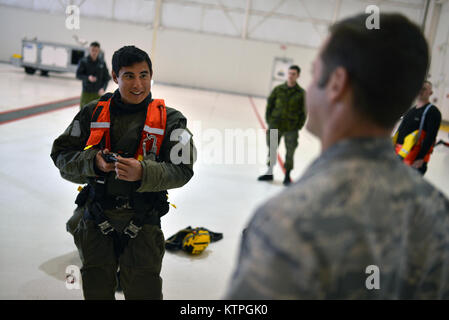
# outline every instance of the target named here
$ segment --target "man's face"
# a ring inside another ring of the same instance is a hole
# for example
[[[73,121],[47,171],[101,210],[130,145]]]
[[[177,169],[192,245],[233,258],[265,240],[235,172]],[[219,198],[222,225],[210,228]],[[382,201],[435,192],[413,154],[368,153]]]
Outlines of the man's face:
[[[431,84],[427,83],[424,83],[422,89],[421,89],[418,97],[422,100],[429,100],[430,97],[433,93]]]
[[[100,52],[100,48],[96,46],[90,46],[89,49],[89,53],[91,57],[91,58],[94,62],[97,58]]]
[[[296,82],[299,77],[299,73],[296,71],[298,70],[290,69],[288,71],[288,82],[292,84]]]
[[[151,90],[151,80],[152,76],[150,72],[149,67],[146,61],[142,61],[126,67],[121,67],[117,76],[113,70],[112,73],[113,81],[119,85],[119,91],[121,95],[123,102],[129,104],[138,104],[142,102],[149,94]]]

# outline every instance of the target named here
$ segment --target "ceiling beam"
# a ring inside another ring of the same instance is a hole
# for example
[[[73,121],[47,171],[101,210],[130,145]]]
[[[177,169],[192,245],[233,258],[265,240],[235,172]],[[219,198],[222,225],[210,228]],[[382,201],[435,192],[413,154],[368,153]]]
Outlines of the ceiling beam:
[[[247,2],[245,14],[243,26],[242,31],[242,39],[247,39],[248,33],[248,28],[249,16],[251,8],[251,0],[247,0]]]
[[[269,12],[261,10],[249,9],[249,15],[255,16],[259,16],[264,18],[268,15],[272,18],[277,18],[283,20],[289,20],[299,22],[306,22],[326,25],[327,26],[331,24],[333,20],[327,19],[314,18],[304,17],[299,17],[292,14],[286,14],[275,12],[269,11]],[[164,3],[169,3],[176,4],[184,6],[197,7],[201,7],[205,9],[214,9],[216,10],[221,9],[219,5],[215,4],[207,3],[203,3],[192,0],[164,0]],[[227,12],[239,13],[245,15],[247,10],[243,8],[227,7]]]

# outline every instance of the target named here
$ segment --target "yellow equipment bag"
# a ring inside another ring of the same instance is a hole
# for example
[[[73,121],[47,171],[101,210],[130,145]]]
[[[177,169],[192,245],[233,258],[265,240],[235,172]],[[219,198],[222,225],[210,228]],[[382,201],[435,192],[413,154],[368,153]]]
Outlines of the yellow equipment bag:
[[[223,238],[223,234],[219,233],[213,232],[203,227],[193,228],[189,227],[181,230],[174,235],[168,238],[165,243],[165,247],[167,250],[174,251],[183,250],[191,254],[197,255],[203,252],[208,246],[211,242],[215,242]]]
[[[195,228],[197,229],[194,229],[184,237],[183,242],[183,249],[188,252],[192,254],[199,254],[204,251],[209,244],[211,239],[210,240],[210,235],[208,231],[204,229],[199,228]]]

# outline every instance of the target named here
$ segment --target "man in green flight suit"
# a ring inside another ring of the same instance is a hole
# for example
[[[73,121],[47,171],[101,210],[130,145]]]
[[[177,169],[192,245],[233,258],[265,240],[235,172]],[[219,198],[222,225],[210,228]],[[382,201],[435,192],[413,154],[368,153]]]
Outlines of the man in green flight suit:
[[[120,269],[120,283],[126,299],[162,299],[162,281],[160,274],[165,247],[165,242],[160,223],[160,217],[168,212],[167,189],[178,188],[186,184],[193,176],[193,164],[196,152],[190,131],[186,128],[187,120],[179,111],[165,106],[164,100],[153,100],[151,93],[152,63],[147,53],[133,46],[125,46],[114,53],[112,60],[112,77],[119,87],[113,94],[108,93],[86,105],[75,117],[65,132],[54,141],[51,156],[62,177],[74,183],[87,184],[78,195],[76,202],[78,206],[73,217],[67,222],[67,230],[72,233],[82,261],[81,274],[85,299],[114,299],[117,285],[117,270]]]
[[[278,145],[283,136],[286,148],[286,155],[285,166],[286,172],[283,184],[288,186],[291,182],[290,173],[293,168],[293,159],[294,153],[298,145],[298,132],[303,126],[306,120],[305,99],[305,90],[298,85],[297,80],[300,74],[300,68],[293,64],[288,71],[288,78],[285,83],[274,88],[268,99],[265,118],[268,125],[267,136],[267,143],[269,150],[270,148],[270,131],[277,130]],[[268,172],[257,179],[260,181],[273,181],[273,169],[276,159],[276,149],[269,151],[268,160]]]

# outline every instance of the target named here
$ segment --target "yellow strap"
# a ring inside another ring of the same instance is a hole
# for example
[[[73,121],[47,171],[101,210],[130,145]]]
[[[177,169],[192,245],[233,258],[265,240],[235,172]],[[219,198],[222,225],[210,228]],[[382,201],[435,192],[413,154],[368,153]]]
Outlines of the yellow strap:
[[[91,148],[92,147],[94,146],[92,145],[88,145],[90,146],[87,146],[83,149],[86,150],[87,150]]]

